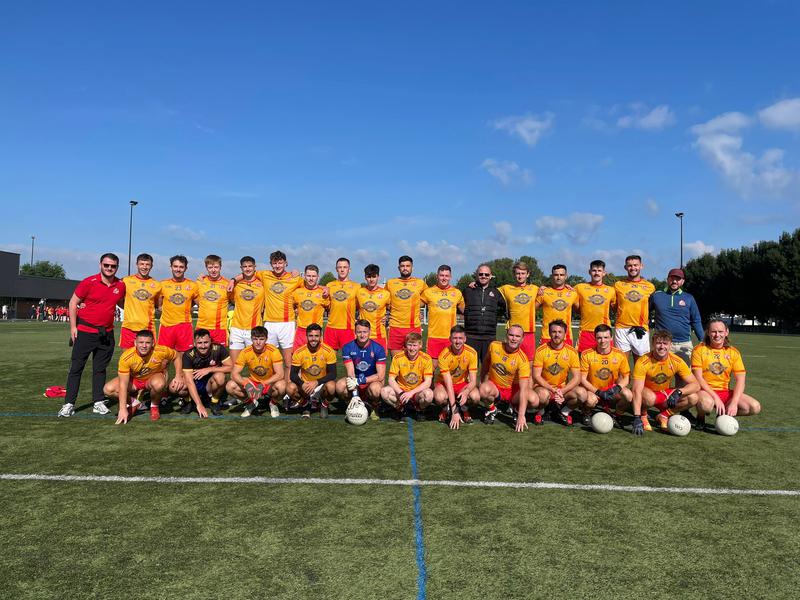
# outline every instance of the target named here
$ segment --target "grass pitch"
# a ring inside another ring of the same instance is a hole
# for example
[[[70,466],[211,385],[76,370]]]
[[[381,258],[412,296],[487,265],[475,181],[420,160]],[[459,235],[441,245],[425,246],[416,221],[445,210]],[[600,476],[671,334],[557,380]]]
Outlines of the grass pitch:
[[[800,496],[779,497],[420,486],[420,532],[415,527],[415,489],[408,485],[109,482],[0,480],[0,598],[460,598],[691,597],[796,597],[796,565],[800,563]],[[85,374],[76,419],[55,419],[61,401],[41,397],[46,385],[63,385],[70,358],[65,324],[0,323],[0,474],[68,475],[412,479],[409,427],[386,419],[356,429],[335,418],[329,421],[230,417],[211,420],[169,415],[155,424],[140,418],[123,427],[113,427],[113,418],[91,416],[88,369]],[[517,436],[508,424],[474,424],[454,433],[436,422],[413,423],[414,460],[420,480],[580,483],[715,488],[800,490],[800,417],[796,403],[798,338],[739,334],[732,341],[742,350],[748,371],[748,391],[763,402],[762,416],[740,420],[743,429],[733,439],[695,431],[683,440],[654,432],[639,440],[626,431],[600,436],[585,430],[548,425]]]

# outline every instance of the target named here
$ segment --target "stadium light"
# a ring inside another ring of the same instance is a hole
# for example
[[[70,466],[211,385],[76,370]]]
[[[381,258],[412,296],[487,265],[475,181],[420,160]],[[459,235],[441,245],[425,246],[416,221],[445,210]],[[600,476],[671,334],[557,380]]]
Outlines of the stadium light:
[[[129,233],[128,261],[128,275],[132,274],[131,273],[131,262],[132,240],[132,229],[133,209],[138,203],[138,201],[132,200],[128,203],[130,203]]]
[[[676,212],[675,215],[680,221],[680,267],[682,270],[684,265],[683,258],[683,222],[684,212]]]
[[[30,262],[31,268],[33,267],[34,255],[34,250],[35,236],[31,236],[31,241],[32,239],[31,246],[31,255]]]

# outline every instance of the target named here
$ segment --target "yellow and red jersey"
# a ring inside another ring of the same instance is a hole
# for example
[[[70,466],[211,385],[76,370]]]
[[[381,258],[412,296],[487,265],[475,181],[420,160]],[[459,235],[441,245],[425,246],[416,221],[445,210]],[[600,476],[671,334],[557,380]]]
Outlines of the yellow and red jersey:
[[[295,350],[292,356],[292,367],[300,367],[300,375],[302,380],[306,382],[317,381],[326,375],[328,365],[335,365],[337,361],[336,351],[322,342],[316,352],[311,352],[306,344]]]
[[[146,356],[140,356],[135,347],[125,350],[120,357],[118,365],[118,374],[128,373],[131,379],[136,379],[145,380],[157,373],[165,373],[170,362],[174,361],[177,355],[176,351],[165,346],[156,345]]]
[[[329,300],[323,297],[324,289],[320,286],[310,289],[304,285],[296,289],[292,294],[292,298],[293,306],[296,311],[296,322],[298,327],[307,328],[311,323],[316,323],[322,326],[323,324],[324,311],[329,306]]]
[[[196,283],[187,279],[179,282],[172,279],[168,279],[161,282],[161,291],[162,301],[160,323],[161,326],[172,326],[183,323],[191,323],[191,312],[193,301],[198,297],[198,287]]]
[[[405,328],[414,328],[419,327],[420,296],[427,286],[422,279],[411,277],[407,279],[393,278],[387,281],[386,288],[390,294],[390,327]]]
[[[620,375],[630,375],[630,368],[627,356],[621,350],[612,347],[608,354],[601,354],[596,348],[584,351],[580,357],[580,363],[581,373],[585,375],[588,382],[597,388],[602,390],[615,385]]]
[[[146,329],[154,332],[154,322],[155,302],[161,290],[161,282],[151,278],[143,279],[136,274],[122,278],[126,291],[125,295],[123,327],[135,332]]]
[[[540,288],[534,284],[518,285],[507,284],[497,288],[505,299],[509,315],[508,327],[517,325],[523,328],[524,333],[535,332],[536,299]]]
[[[255,277],[251,281],[241,280],[235,284],[232,294],[232,298],[234,303],[234,310],[230,323],[230,327],[246,330],[249,330],[256,326],[262,325],[262,314],[264,303],[264,287],[262,281]]]
[[[610,325],[610,307],[616,303],[616,293],[613,286],[603,284],[597,285],[590,283],[579,283],[574,287],[579,299],[580,327],[581,331],[593,332],[596,326],[601,324]]]
[[[229,280],[223,277],[212,281],[206,274],[197,279],[198,293],[197,299],[198,309],[197,328],[214,329],[227,329],[227,313],[229,301],[229,295],[227,291]]]
[[[451,376],[453,384],[467,383],[470,373],[477,373],[478,369],[478,353],[471,347],[465,344],[459,354],[455,354],[449,345],[441,351],[438,359],[438,363],[440,374],[439,381],[442,381],[441,375],[447,373]]]
[[[542,305],[542,338],[549,338],[549,323],[555,320],[562,319],[567,325],[566,335],[571,338],[571,330],[572,308],[578,301],[578,296],[575,291],[566,288],[558,289],[547,287],[543,287],[536,303]]]
[[[301,276],[292,276],[290,272],[284,271],[279,278],[272,270],[264,270],[257,273],[257,277],[262,281],[264,288],[264,303],[263,318],[265,322],[289,322],[294,320],[294,313],[292,299],[293,292],[304,283]]]
[[[531,376],[530,365],[528,358],[520,348],[511,353],[506,352],[503,342],[499,341],[494,341],[490,343],[488,354],[490,363],[488,373],[489,378],[496,386],[508,389],[514,384]]]
[[[386,339],[386,335],[385,316],[387,307],[390,302],[390,293],[384,288],[379,286],[372,290],[362,287],[358,290],[356,295],[359,317],[370,322],[371,327],[370,334],[370,339]]]
[[[356,310],[357,294],[361,286],[357,283],[349,280],[343,281],[336,280],[327,284],[330,297],[330,302],[327,326],[337,329],[343,329],[352,330],[354,326]]]
[[[443,289],[437,285],[426,289],[420,294],[420,301],[428,306],[428,338],[449,338],[451,328],[456,324],[457,310],[464,308],[464,299],[461,291],[451,285]]]
[[[676,386],[672,383],[674,377],[679,376],[685,380],[692,375],[688,366],[679,356],[670,352],[664,360],[658,361],[649,353],[637,359],[633,371],[633,380],[644,380],[646,387],[654,392],[658,392]]]
[[[693,349],[691,360],[691,369],[702,369],[703,378],[713,390],[729,390],[730,381],[733,374],[745,374],[746,372],[740,352],[733,346],[716,349],[701,343]]]
[[[655,291],[655,286],[644,278],[637,281],[623,280],[617,281],[614,285],[616,296],[617,313],[615,327],[620,328],[627,328],[638,326],[648,329],[649,311],[649,298]]]
[[[426,353],[420,351],[414,361],[410,360],[405,352],[400,353],[392,358],[389,374],[390,377],[394,377],[398,385],[405,391],[409,391],[415,388],[423,382],[424,378],[433,376],[433,363],[431,357]]]
[[[283,362],[283,358],[279,349],[267,343],[262,353],[257,353],[251,345],[246,348],[237,356],[236,364],[248,370],[248,375],[250,379],[263,383],[270,379],[274,374],[276,365]]]
[[[558,387],[563,386],[567,382],[570,369],[580,369],[581,363],[577,350],[572,346],[565,344],[559,349],[552,348],[550,344],[543,344],[538,347],[534,356],[533,367],[542,369],[542,376],[547,383],[553,386]]]

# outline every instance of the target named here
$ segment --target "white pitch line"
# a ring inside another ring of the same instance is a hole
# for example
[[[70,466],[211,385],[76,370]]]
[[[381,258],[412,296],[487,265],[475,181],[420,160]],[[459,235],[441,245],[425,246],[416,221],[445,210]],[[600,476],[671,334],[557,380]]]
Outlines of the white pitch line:
[[[15,474],[0,474],[0,480],[27,481],[134,483],[183,484],[240,484],[273,485],[299,484],[310,485],[360,485],[450,487],[589,491],[628,493],[660,493],[710,495],[800,496],[800,490],[718,488],[676,487],[636,486],[605,484],[584,484],[537,482],[513,482],[399,479],[325,478],[232,477],[181,477],[157,476],[78,475]]]

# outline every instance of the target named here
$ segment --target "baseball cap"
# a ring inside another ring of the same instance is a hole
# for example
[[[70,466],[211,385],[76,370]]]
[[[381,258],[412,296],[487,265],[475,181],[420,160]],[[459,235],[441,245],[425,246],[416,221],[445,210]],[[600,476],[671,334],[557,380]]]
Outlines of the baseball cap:
[[[674,276],[683,279],[685,279],[685,275],[683,270],[678,268],[674,268],[669,271],[667,278],[672,277]]]

